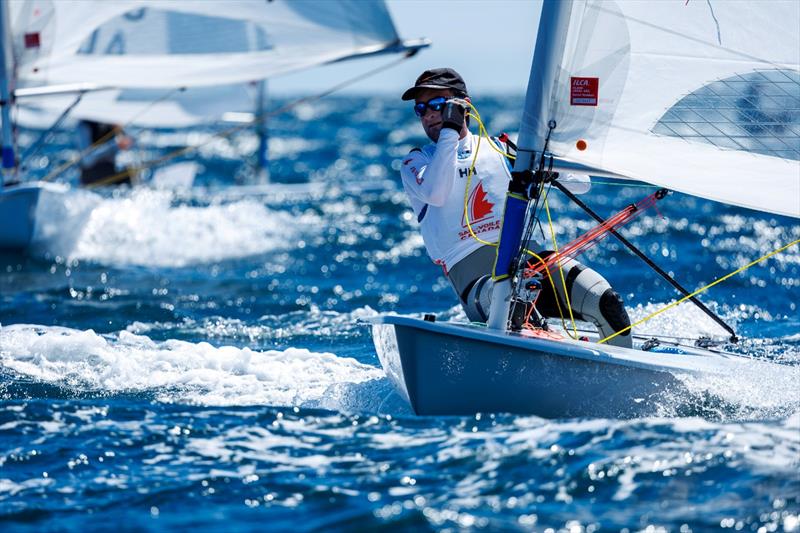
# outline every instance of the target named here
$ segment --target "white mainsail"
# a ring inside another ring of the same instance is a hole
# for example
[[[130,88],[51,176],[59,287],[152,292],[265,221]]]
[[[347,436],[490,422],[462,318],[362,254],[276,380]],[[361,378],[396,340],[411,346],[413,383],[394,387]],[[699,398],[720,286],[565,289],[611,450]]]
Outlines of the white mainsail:
[[[69,117],[100,122],[116,123],[145,128],[186,128],[217,121],[232,113],[252,114],[256,111],[256,103],[258,90],[257,83],[236,84],[205,87],[193,87],[184,91],[174,90],[170,88],[154,89],[119,89],[90,92],[83,95],[80,101],[69,114]],[[51,126],[60,114],[76,101],[76,94],[62,94],[21,100],[16,117],[18,123],[28,127],[45,129]]]
[[[711,0],[626,1],[574,1],[565,52],[550,109],[557,124],[550,141],[550,150],[557,158],[592,170],[648,182],[690,194],[768,212],[800,217],[800,26],[800,2],[776,0],[768,2],[719,2]]]
[[[12,3],[12,26],[18,79],[26,86],[84,83],[131,88],[178,86],[186,87],[227,84],[266,78],[400,45],[400,40],[384,3],[353,0],[310,0],[288,1],[231,0],[224,2],[187,2],[183,0],[91,2],[63,0],[25,0]]]
[[[428,45],[425,41],[401,41],[384,1],[364,2],[357,0],[231,0],[223,2],[192,2],[184,0],[116,0],[112,2],[57,0],[16,0],[11,2],[12,37],[18,88],[81,84],[115,89],[86,95],[70,116],[117,123],[130,123],[151,127],[182,127],[214,119],[227,111],[253,111],[256,91],[248,83],[345,59],[386,52],[402,52]],[[51,95],[20,100],[23,106],[41,115],[63,110],[75,100],[75,95]],[[184,92],[169,94],[168,88],[190,88]]]

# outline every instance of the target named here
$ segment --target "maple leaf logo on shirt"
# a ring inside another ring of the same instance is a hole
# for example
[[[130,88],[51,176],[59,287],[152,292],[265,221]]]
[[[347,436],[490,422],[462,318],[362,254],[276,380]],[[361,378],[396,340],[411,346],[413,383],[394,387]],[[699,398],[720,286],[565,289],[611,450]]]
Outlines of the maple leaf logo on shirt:
[[[483,183],[481,181],[470,195],[468,201],[468,206],[469,220],[470,224],[474,224],[492,216],[492,211],[495,204],[491,202],[487,199],[487,195],[483,187]],[[467,224],[466,219],[462,214],[462,226],[466,228]]]

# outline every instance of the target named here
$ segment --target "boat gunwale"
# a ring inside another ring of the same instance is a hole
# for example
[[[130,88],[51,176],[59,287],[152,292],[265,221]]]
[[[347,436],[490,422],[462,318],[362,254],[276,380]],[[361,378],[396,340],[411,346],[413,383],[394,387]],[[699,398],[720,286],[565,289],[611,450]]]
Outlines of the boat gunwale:
[[[659,352],[649,352],[609,345],[595,348],[584,345],[589,343],[568,338],[559,341],[525,336],[518,333],[496,331],[466,323],[429,321],[407,316],[386,314],[362,319],[363,322],[373,325],[386,325],[406,327],[442,335],[505,345],[514,348],[570,357],[597,362],[614,364],[654,371],[692,373],[722,373],[733,365],[770,363],[754,359],[697,349],[697,353],[685,353],[679,354]]]

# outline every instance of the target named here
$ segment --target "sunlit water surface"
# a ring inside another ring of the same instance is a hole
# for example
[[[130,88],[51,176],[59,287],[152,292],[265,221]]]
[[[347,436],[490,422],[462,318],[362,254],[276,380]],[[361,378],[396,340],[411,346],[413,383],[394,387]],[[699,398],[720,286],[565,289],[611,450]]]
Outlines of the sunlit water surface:
[[[35,246],[28,255],[3,255],[0,260],[0,520],[3,530],[66,531],[165,529],[192,530],[321,529],[645,531],[800,531],[800,330],[800,250],[793,248],[723,283],[701,297],[745,338],[734,351],[784,364],[785,372],[687,384],[711,400],[686,412],[666,406],[663,417],[632,420],[547,420],[526,416],[415,417],[381,371],[368,329],[358,321],[386,312],[464,319],[439,268],[429,262],[396,173],[403,155],[424,140],[412,113],[393,99],[341,97],[305,105],[270,122],[273,186],[256,186],[246,161],[257,143],[252,133],[216,140],[211,129],[194,132],[141,132],[133,160],[149,160],[185,142],[201,143],[197,186],[187,190],[49,191],[42,197]],[[673,194],[622,231],[689,288],[699,287],[800,236],[796,221]],[[671,288],[612,239],[582,255],[622,293],[632,317],[640,319],[675,299]],[[638,333],[694,337],[724,333],[699,310],[684,304],[636,328]],[[646,195],[650,189],[598,184],[583,199],[605,216]],[[517,98],[476,98],[491,131],[515,131],[522,100]],[[563,244],[593,226],[588,218],[556,193],[552,194],[557,237]],[[69,156],[69,135],[58,134],[34,170],[41,173]]]

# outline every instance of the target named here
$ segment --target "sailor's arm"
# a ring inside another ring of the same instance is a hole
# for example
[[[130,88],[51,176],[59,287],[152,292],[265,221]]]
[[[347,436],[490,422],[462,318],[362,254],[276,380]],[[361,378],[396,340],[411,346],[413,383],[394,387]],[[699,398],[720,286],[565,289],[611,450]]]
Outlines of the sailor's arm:
[[[459,140],[459,133],[449,128],[442,128],[433,157],[429,157],[419,150],[412,151],[403,161],[401,168],[401,176],[406,186],[407,191],[422,202],[435,206],[444,205],[451,191],[455,179],[457,158],[457,148]]]
[[[86,168],[93,166],[102,160],[108,159],[116,155],[118,148],[114,142],[111,141],[90,149],[85,153],[82,154],[80,161],[80,166]]]
[[[111,138],[97,145],[93,145],[90,127],[84,123],[80,123],[78,127],[78,135],[77,142],[79,150],[80,159],[79,163],[82,168],[88,168],[93,166],[102,160],[112,158],[117,154],[118,150],[115,140]]]

